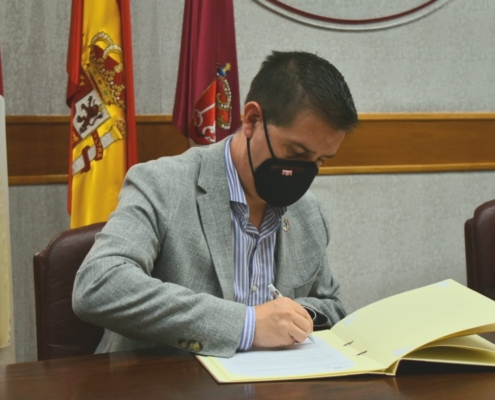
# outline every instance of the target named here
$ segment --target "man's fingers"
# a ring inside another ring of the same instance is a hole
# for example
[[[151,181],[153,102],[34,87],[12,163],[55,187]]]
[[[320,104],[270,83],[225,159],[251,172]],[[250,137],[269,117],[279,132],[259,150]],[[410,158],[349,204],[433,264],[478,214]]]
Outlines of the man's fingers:
[[[298,314],[305,318],[310,324],[311,326],[311,332],[313,329],[313,321],[311,317],[305,308],[299,304],[295,302],[293,303],[299,307],[297,307],[295,306],[294,308]]]
[[[295,341],[300,343],[304,342],[313,329],[313,323],[312,319],[306,310],[299,304],[288,298],[280,298],[254,307],[255,311],[256,319],[255,331],[253,341],[253,346],[266,347],[291,345]]]
[[[307,336],[312,332],[312,321],[309,321],[304,317],[298,314],[294,314],[293,318],[292,319],[294,325],[302,331],[306,333],[306,337]]]
[[[307,338],[309,335],[309,333],[298,326],[294,324],[293,323],[290,330],[289,331],[289,335],[293,338],[295,342],[300,343],[304,342]]]

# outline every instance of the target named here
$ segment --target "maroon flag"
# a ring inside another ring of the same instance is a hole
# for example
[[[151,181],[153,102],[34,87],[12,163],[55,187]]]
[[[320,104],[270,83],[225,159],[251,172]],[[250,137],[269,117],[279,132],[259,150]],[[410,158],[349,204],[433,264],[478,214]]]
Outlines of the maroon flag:
[[[233,4],[233,0],[185,0],[180,60],[173,116],[173,122],[184,135],[189,138],[190,145],[207,145],[221,140],[237,130],[240,125],[240,106]]]

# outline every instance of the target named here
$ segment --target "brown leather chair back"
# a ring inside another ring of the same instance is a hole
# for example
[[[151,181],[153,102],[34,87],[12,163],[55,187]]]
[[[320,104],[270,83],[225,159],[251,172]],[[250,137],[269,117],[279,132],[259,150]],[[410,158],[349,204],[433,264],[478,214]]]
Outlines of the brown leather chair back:
[[[102,229],[105,223],[99,223],[63,232],[51,241],[46,248],[34,256],[34,272],[38,360],[93,354],[102,337],[104,329],[100,327],[84,322],[75,315],[72,309],[72,292],[76,274],[84,259],[94,243],[96,234]]]
[[[466,221],[465,226],[465,241],[467,274],[467,281],[468,287],[495,300],[495,199],[483,204],[476,208],[473,218]]]

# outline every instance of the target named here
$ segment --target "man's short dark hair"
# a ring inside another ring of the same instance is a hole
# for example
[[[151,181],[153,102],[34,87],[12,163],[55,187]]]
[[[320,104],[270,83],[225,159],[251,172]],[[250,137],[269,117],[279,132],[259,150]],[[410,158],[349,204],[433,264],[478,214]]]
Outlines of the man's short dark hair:
[[[341,73],[328,61],[314,54],[303,52],[284,52],[275,51],[264,60],[258,73],[252,81],[249,92],[246,98],[246,103],[252,101],[258,102],[266,113],[266,122],[279,126],[290,126],[300,111],[309,110],[324,120],[334,129],[338,130],[351,131],[358,123],[357,114],[351,93]]]

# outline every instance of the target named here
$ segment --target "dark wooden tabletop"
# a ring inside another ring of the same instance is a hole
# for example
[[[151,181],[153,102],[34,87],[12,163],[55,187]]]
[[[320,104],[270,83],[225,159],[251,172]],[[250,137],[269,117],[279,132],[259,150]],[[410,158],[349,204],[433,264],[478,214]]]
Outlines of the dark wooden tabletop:
[[[402,364],[396,377],[390,377],[370,375],[314,380],[244,384],[218,384],[192,355],[178,350],[159,349],[103,354],[0,366],[0,399],[139,399],[285,399],[393,399],[467,399],[472,400],[495,399],[495,368],[472,367],[409,362]]]

